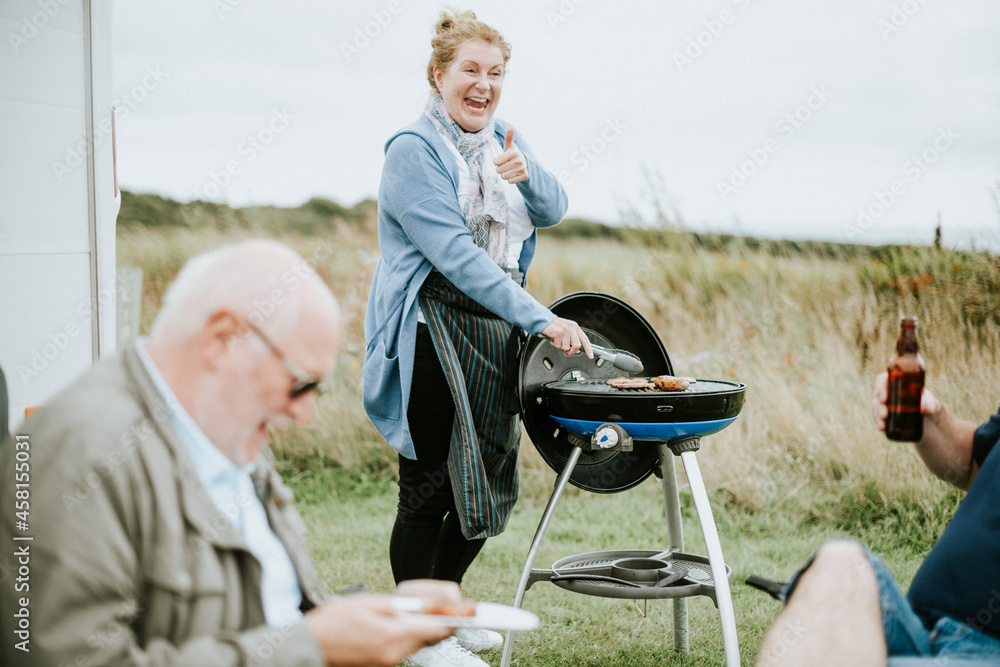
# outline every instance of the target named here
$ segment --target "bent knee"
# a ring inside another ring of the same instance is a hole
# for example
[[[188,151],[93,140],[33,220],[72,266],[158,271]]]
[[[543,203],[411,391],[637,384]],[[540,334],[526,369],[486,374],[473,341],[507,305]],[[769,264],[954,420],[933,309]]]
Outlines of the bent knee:
[[[820,581],[847,589],[859,587],[878,591],[875,571],[864,547],[858,541],[847,539],[837,539],[826,543],[820,548],[803,576],[803,580],[815,584]]]
[[[861,567],[871,571],[871,565],[864,547],[858,541],[850,539],[836,539],[826,543],[817,551],[813,566],[820,565],[827,568]]]

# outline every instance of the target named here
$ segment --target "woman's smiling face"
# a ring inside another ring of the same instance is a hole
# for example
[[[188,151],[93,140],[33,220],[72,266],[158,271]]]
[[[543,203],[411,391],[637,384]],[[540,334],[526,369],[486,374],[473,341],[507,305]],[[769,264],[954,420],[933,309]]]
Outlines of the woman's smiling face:
[[[500,98],[504,75],[504,60],[500,48],[479,40],[470,40],[460,45],[456,51],[454,61],[443,71],[435,66],[434,77],[449,116],[466,132],[476,132],[482,129],[492,118]]]

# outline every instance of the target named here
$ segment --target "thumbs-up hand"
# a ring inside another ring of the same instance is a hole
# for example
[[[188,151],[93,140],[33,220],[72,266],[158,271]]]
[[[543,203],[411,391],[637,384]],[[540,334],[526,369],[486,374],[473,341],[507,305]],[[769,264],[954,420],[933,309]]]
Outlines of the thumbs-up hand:
[[[514,143],[515,129],[512,127],[507,130],[502,153],[494,159],[498,174],[509,183],[514,184],[528,180],[528,166],[525,156]]]

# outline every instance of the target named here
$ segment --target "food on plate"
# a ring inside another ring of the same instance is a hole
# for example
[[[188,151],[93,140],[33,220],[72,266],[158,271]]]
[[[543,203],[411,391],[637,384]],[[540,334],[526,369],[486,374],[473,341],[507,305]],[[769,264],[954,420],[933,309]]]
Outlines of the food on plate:
[[[476,606],[474,602],[466,601],[444,601],[430,602],[421,608],[420,612],[426,614],[459,617],[473,617],[476,613]]]
[[[653,378],[652,383],[661,391],[685,391],[690,385],[690,378],[678,377],[667,375],[661,375]]]
[[[646,378],[636,377],[619,377],[607,380],[606,384],[616,389],[625,390],[651,390],[655,389],[655,385]]]

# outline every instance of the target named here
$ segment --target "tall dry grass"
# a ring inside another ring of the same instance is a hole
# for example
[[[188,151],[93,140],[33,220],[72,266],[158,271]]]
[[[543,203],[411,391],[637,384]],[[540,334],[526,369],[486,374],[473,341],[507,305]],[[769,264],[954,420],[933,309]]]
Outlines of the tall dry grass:
[[[1000,329],[997,322],[998,291],[988,289],[1000,275],[996,258],[983,254],[927,249],[899,249],[886,260],[860,255],[836,258],[753,251],[734,243],[725,252],[709,252],[686,244],[652,243],[647,239],[627,246],[581,240],[542,245],[531,278],[543,300],[573,289],[601,290],[619,295],[643,313],[662,338],[678,372],[705,378],[732,378],[747,384],[747,403],[739,419],[727,430],[704,440],[701,458],[705,477],[720,493],[720,501],[742,511],[760,513],[781,508],[799,512],[805,521],[829,522],[845,530],[881,523],[898,528],[903,539],[931,542],[956,505],[957,492],[929,475],[909,445],[890,442],[874,428],[871,416],[872,381],[893,352],[900,314],[917,314],[929,385],[959,417],[983,421],[996,410],[1000,397],[995,392]]]
[[[622,298],[644,315],[662,338],[677,372],[704,378],[734,379],[747,384],[747,405],[733,426],[704,440],[700,458],[704,475],[718,502],[745,513],[794,512],[802,521],[830,523],[845,530],[881,521],[909,541],[932,540],[954,507],[958,494],[930,477],[909,445],[889,442],[873,427],[869,408],[872,382],[891,354],[901,313],[919,316],[921,349],[927,363],[929,387],[960,417],[984,421],[998,406],[995,377],[1000,346],[998,259],[988,254],[909,248],[878,256],[870,253],[814,254],[754,247],[735,239],[707,250],[689,235],[651,232],[625,235],[625,240],[569,238],[543,235],[529,277],[529,289],[543,304],[580,289],[606,292]],[[327,232],[307,236],[286,232],[273,234],[309,259],[341,300],[347,321],[332,394],[322,398],[312,425],[279,434],[274,445],[289,472],[312,466],[339,465],[366,475],[389,475],[395,471],[395,457],[365,417],[360,400],[360,374],[364,351],[362,324],[368,285],[378,257],[377,240],[371,225],[330,222]],[[266,234],[261,229],[191,229],[130,227],[119,232],[119,263],[142,266],[145,272],[143,331],[148,329],[166,286],[187,257],[226,242]],[[523,448],[524,494],[545,498],[553,477],[526,439]]]

